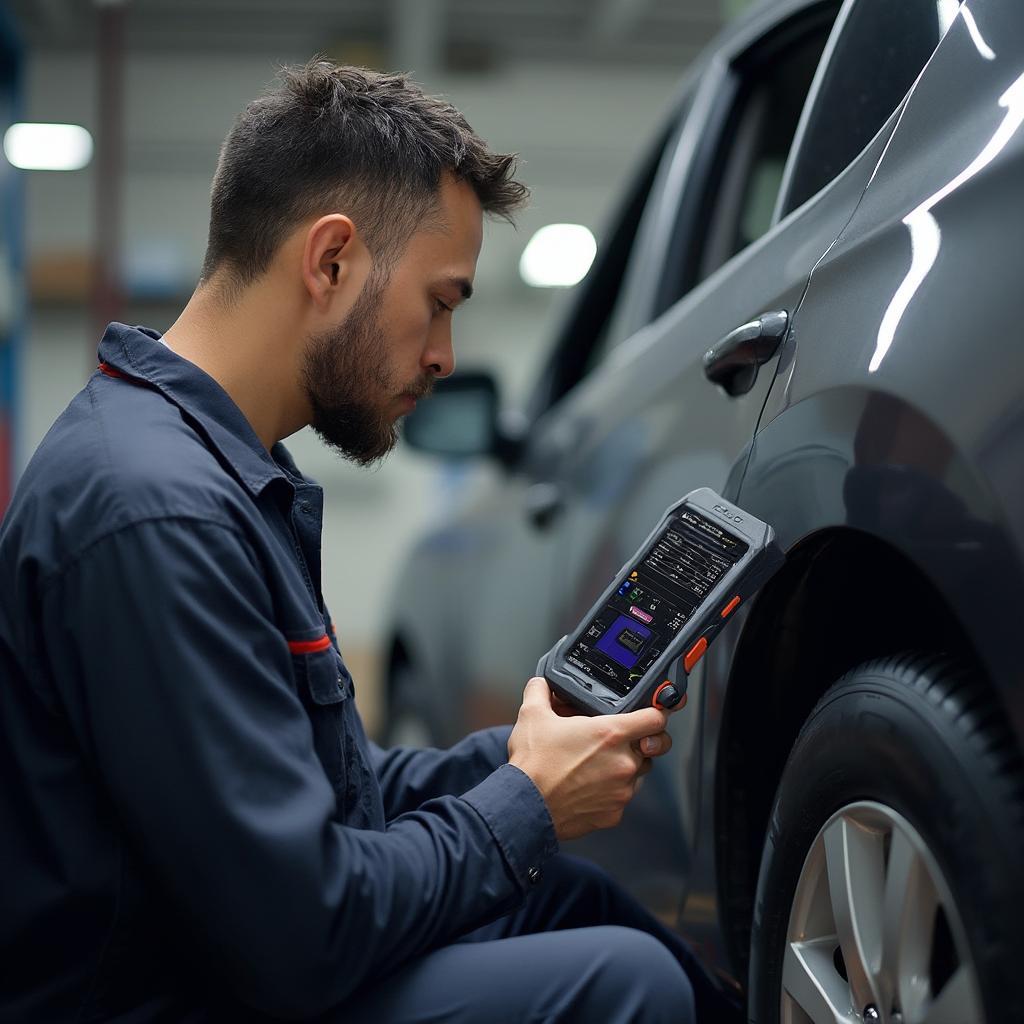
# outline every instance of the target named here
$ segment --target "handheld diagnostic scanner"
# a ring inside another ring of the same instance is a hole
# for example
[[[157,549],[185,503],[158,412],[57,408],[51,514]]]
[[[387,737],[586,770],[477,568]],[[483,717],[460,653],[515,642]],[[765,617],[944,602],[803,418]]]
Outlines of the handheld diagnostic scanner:
[[[558,695],[589,715],[629,712],[648,705],[672,708],[683,698],[689,673],[739,605],[750,598],[782,565],[785,557],[770,526],[703,487],[671,506],[638,550],[620,570],[575,631],[562,638],[539,662],[537,671]],[[680,657],[683,671],[672,678],[669,670]]]

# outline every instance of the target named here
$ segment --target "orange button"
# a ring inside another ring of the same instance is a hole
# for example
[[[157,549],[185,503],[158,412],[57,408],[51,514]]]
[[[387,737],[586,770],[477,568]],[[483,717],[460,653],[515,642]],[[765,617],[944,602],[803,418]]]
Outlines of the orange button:
[[[708,646],[708,642],[705,637],[701,637],[691,648],[686,654],[684,658],[684,670],[688,675],[695,665],[704,654]]]
[[[721,613],[721,618],[726,618],[741,603],[741,599],[738,595],[733,597],[723,609]]]

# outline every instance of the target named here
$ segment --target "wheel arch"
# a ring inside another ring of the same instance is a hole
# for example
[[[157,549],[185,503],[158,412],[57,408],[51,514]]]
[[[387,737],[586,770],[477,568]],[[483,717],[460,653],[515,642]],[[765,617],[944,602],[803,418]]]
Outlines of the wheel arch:
[[[447,746],[461,739],[467,730],[467,716],[463,705],[462,666],[458,659],[450,659],[442,666],[438,666],[434,647],[419,635],[415,624],[400,621],[395,624],[383,646],[382,703],[382,735],[386,732],[385,723],[389,723],[395,707],[395,701],[401,667],[407,667],[414,673],[417,690],[424,702],[422,710],[431,726],[432,742],[436,745]]]
[[[410,650],[410,644],[404,632],[396,631],[392,636],[387,646],[384,663],[384,677],[385,693],[389,703],[393,695],[395,672],[396,667],[401,664],[411,664],[413,659]]]
[[[800,728],[829,685],[860,662],[906,649],[942,651],[975,668],[981,678],[985,670],[957,616],[925,574],[891,544],[859,529],[826,528],[801,540],[789,553],[785,567],[763,590],[749,611],[733,657],[719,735],[714,800],[716,872],[722,932],[730,960],[740,977],[745,977],[749,954],[750,932],[761,852],[779,779]],[[887,587],[871,588],[876,579],[886,579]]]

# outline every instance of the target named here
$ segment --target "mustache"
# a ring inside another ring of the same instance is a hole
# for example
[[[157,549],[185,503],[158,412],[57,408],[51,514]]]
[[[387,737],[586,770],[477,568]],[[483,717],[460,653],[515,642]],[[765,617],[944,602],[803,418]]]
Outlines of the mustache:
[[[435,379],[432,375],[428,375],[421,378],[411,386],[405,390],[404,395],[418,401],[423,398],[429,397],[433,390],[435,383]]]

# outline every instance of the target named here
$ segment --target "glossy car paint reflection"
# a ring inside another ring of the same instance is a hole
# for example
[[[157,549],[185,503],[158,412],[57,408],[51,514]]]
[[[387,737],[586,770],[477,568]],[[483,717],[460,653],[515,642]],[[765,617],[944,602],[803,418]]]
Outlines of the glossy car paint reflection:
[[[907,614],[918,592],[938,598],[936,616],[948,610],[963,634],[947,640],[970,646],[996,685],[1018,736],[1024,735],[1024,704],[1016,639],[1024,596],[1024,489],[1019,468],[1024,434],[1024,356],[1012,339],[1020,337],[1019,315],[1013,300],[1019,288],[1018,226],[1024,225],[1024,134],[1017,106],[1023,43],[1018,16],[1006,6],[990,5],[982,11],[968,6],[953,24],[912,94],[855,214],[814,271],[766,404],[738,500],[775,525],[784,546],[810,562],[840,535],[866,539],[856,550],[859,570],[907,588],[905,597],[860,611],[844,608],[845,628],[861,632],[866,656],[872,652],[872,637],[888,629],[881,617]],[[722,681],[723,719],[718,738],[742,775],[738,719],[757,682],[747,675],[754,651],[742,649],[760,630],[749,621],[742,637],[732,634],[735,650],[714,652],[720,661],[706,670]],[[719,772],[706,792],[726,818],[730,773]],[[768,618],[767,605],[787,598],[770,587],[754,612]],[[747,825],[755,834],[767,816],[765,797]],[[718,863],[716,888],[736,863]],[[1006,39],[1002,55],[978,41]]]
[[[623,341],[599,367],[533,423],[522,460],[513,472],[496,473],[450,527],[423,539],[400,582],[392,655],[414,662],[424,692],[445,694],[445,712],[434,716],[436,739],[448,743],[468,728],[511,717],[538,655],[574,625],[667,506],[692,487],[709,485],[773,525],[789,556],[789,566],[735,620],[689,678],[689,707],[672,719],[675,748],[652,773],[620,829],[582,844],[695,941],[708,962],[737,979],[744,976],[757,865],[776,783],[800,725],[827,683],[852,664],[896,648],[937,643],[976,655],[997,687],[1018,738],[1024,737],[1024,698],[1016,639],[1024,600],[1024,360],[1018,303],[1024,181],[1024,21],[1011,3],[946,5],[948,31],[911,91],[864,149],[834,180],[653,320],[654,286],[668,253],[678,205],[684,204],[729,63],[779,20],[814,5],[791,2],[755,15],[734,30],[683,87],[687,117],[671,143],[645,210],[626,276]],[[700,359],[709,346],[745,321],[784,308],[792,319],[789,337],[747,395],[730,398],[705,380]],[[464,614],[453,614],[450,600],[472,601]]]

